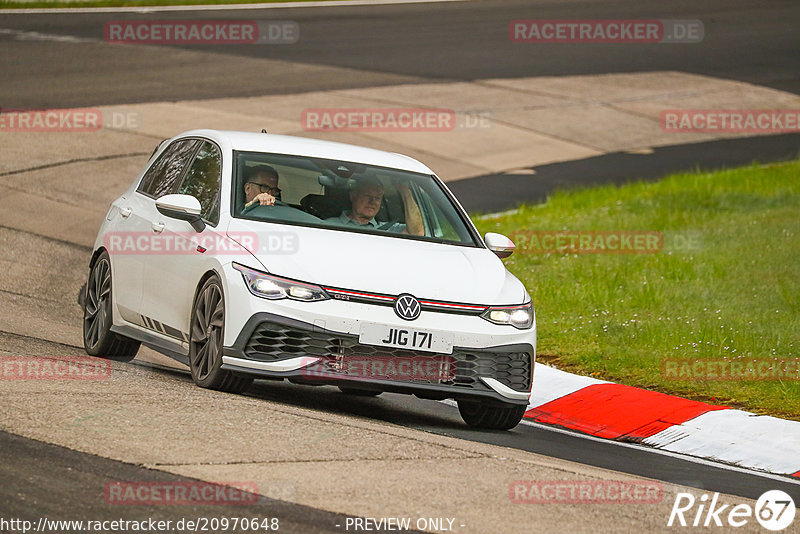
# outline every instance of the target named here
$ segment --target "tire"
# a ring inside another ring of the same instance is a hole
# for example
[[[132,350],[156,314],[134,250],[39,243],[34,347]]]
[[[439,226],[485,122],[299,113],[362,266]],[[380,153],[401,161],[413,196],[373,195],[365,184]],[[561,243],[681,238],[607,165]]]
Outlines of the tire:
[[[346,394],[355,396],[372,397],[380,395],[383,392],[379,391],[361,389],[344,386],[337,386],[341,392]]]
[[[225,304],[221,283],[217,277],[213,276],[206,281],[198,292],[193,305],[190,323],[189,364],[193,381],[200,387],[232,393],[242,393],[254,382],[252,377],[242,376],[226,370],[222,370],[222,351],[224,334]]]
[[[507,430],[511,429],[517,426],[522,419],[528,406],[520,405],[509,405],[503,406],[484,404],[479,402],[458,400],[457,402],[459,410],[463,420],[470,426],[484,429]]]
[[[113,308],[111,270],[109,255],[104,251],[97,259],[90,271],[83,298],[83,337],[84,347],[87,354],[117,361],[128,362],[134,358],[140,346],[139,342],[112,332]]]

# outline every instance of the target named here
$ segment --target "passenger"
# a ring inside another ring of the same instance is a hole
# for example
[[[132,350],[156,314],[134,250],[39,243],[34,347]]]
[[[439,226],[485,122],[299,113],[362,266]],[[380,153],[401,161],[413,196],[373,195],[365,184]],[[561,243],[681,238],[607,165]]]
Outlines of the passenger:
[[[414,198],[408,183],[398,183],[396,187],[404,203],[404,207],[406,224],[396,222],[392,223],[379,223],[375,218],[381,208],[384,192],[384,187],[379,181],[371,179],[363,179],[358,182],[357,187],[350,192],[352,210],[345,210],[337,217],[328,218],[324,221],[345,226],[351,226],[376,229],[391,232],[422,236],[425,230],[420,210]]]

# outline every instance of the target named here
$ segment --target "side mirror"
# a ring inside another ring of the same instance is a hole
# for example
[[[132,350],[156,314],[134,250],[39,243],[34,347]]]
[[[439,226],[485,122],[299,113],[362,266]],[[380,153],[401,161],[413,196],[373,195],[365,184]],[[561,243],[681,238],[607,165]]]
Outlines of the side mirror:
[[[501,234],[489,232],[483,237],[488,248],[492,251],[501,259],[509,257],[515,249],[515,244],[507,237]]]
[[[162,214],[168,217],[189,222],[197,232],[202,232],[205,226],[201,216],[201,212],[202,208],[199,201],[194,197],[189,195],[175,194],[171,194],[160,197],[156,201],[156,208]]]

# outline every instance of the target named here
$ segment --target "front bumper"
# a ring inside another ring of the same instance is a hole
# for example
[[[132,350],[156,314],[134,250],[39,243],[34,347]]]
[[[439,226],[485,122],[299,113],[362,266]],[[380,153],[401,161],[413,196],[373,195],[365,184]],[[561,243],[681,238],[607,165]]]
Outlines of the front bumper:
[[[447,398],[526,405],[529,400],[535,359],[533,346],[526,343],[477,348],[454,346],[452,354],[441,354],[360,344],[356,335],[329,330],[301,321],[265,312],[259,312],[251,316],[242,329],[233,346],[223,348],[223,369],[271,378],[287,378],[295,382],[317,385],[331,384],[371,390],[414,394],[422,398],[441,399]],[[356,371],[355,363],[360,364],[361,371]],[[380,373],[373,372],[379,365]]]

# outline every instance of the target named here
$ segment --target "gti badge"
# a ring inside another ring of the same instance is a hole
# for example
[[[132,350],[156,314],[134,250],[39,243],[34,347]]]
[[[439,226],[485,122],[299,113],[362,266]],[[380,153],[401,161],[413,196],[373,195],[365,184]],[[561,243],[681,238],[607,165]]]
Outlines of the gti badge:
[[[419,301],[413,296],[409,294],[403,294],[398,297],[394,307],[395,313],[402,319],[411,321],[416,319],[421,314],[421,307]]]

